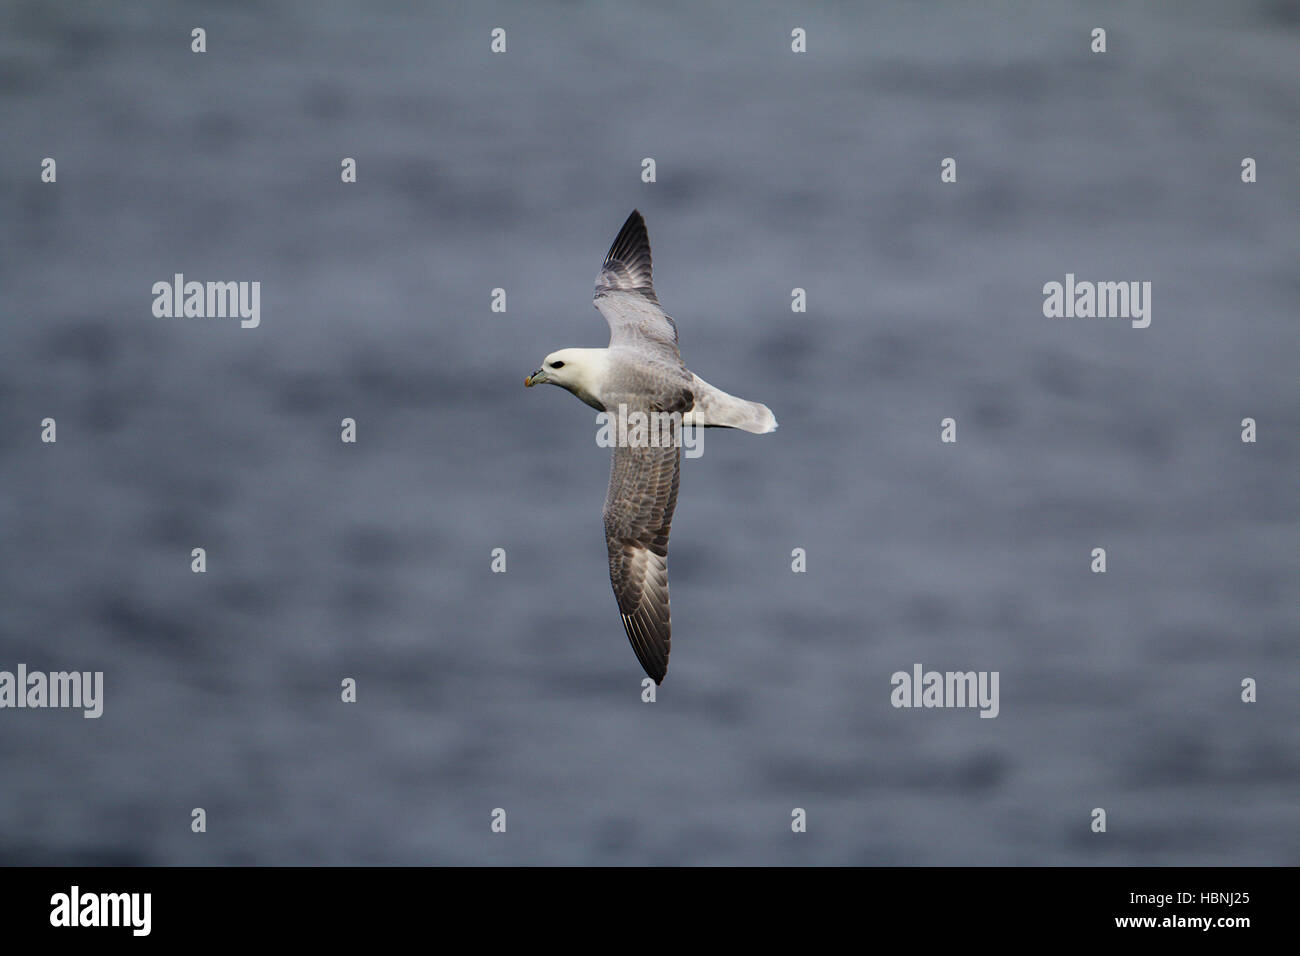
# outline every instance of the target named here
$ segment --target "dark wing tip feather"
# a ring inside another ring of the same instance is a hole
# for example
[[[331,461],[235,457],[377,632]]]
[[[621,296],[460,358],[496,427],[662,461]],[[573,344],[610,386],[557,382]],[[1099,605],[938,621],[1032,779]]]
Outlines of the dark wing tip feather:
[[[610,541],[611,559],[611,581],[626,634],[639,662],[645,671],[657,684],[661,684],[666,674],[671,647],[671,630],[670,607],[664,563],[667,547],[666,537],[660,536],[651,541]],[[657,576],[653,560],[647,555],[654,555],[659,559]],[[632,573],[633,567],[640,564],[640,574]],[[637,555],[642,555],[642,562],[637,561]]]
[[[645,673],[653,679],[657,685],[661,685],[666,675],[670,645],[666,622],[656,622],[643,609],[630,614],[621,614],[624,627],[635,654]]]
[[[597,284],[597,293],[615,291],[636,292],[658,305],[653,285],[652,256],[644,219],[638,210],[634,209],[623,225],[606,255]]]
[[[605,267],[616,261],[629,265],[644,254],[648,273],[651,256],[647,230],[643,216],[635,208],[628,217],[610,247],[604,261]]]

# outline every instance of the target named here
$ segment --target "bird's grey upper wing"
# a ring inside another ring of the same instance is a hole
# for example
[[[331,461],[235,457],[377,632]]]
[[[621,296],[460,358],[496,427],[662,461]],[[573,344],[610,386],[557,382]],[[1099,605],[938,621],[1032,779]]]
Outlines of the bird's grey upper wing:
[[[609,557],[611,582],[629,641],[646,673],[660,684],[666,674],[671,638],[669,595],[666,562],[669,535],[679,484],[681,447],[644,447],[621,444],[614,447],[609,488],[604,508],[604,521]]]
[[[611,330],[610,347],[629,346],[649,352],[666,353],[680,363],[675,322],[661,309],[653,287],[651,252],[644,220],[639,211],[633,210],[608,251],[595,285],[594,304],[608,322]]]

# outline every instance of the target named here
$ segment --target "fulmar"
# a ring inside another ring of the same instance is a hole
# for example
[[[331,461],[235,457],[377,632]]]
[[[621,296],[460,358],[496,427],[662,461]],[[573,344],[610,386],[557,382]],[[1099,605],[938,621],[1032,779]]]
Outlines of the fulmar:
[[[644,218],[634,209],[611,245],[595,283],[594,304],[612,329],[608,348],[566,348],[547,355],[542,366],[525,378],[525,386],[549,383],[566,389],[588,405],[612,416],[639,412],[669,425],[672,441],[615,441],[610,480],[603,513],[611,582],[628,639],[644,671],[659,685],[667,673],[671,633],[667,562],[668,539],[679,486],[681,454],[680,429],[685,426],[734,428],[757,434],[772,432],[778,425],[768,406],[738,398],[710,385],[685,367],[679,351],[676,323],[662,310],[653,287],[651,252]]]

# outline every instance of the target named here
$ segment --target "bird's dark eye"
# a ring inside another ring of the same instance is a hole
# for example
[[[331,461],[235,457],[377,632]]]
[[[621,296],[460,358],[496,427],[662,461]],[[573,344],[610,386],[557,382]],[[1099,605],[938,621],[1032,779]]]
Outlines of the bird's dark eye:
[[[563,368],[565,363],[562,361],[553,362],[551,367],[554,369],[558,369]]]

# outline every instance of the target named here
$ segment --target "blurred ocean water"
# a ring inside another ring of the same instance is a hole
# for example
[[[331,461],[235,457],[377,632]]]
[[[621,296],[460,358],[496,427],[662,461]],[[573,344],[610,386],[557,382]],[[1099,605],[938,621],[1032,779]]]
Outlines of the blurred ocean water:
[[[8,3],[0,13],[0,411],[0,668],[104,670],[105,714],[0,710],[0,863],[187,864],[1300,864],[1298,391],[1300,7],[1293,3],[1051,4],[718,5],[484,4],[453,12],[408,6]],[[677,321],[687,365],[718,387],[770,405],[782,425],[772,436],[710,431],[702,458],[685,462],[670,557],[675,641],[668,679],[649,706],[610,593],[599,513],[609,470],[590,410],[558,390],[521,387],[549,350],[605,344],[608,330],[589,302],[601,255],[633,206],[647,215],[660,299]],[[891,708],[891,673],[924,667],[1001,673],[1001,715]],[[1043,318],[1042,285],[1066,277],[1153,282],[1152,324]],[[180,272],[193,279],[261,281],[262,321],[153,318],[151,286]],[[1092,27],[1108,28],[1108,53],[1087,51]],[[1109,833],[1088,832],[1091,808],[1107,808]],[[790,834],[791,808],[808,809],[809,833]],[[790,54],[792,27],[808,29],[809,53]],[[1259,703],[1240,703],[1242,678],[1259,679]],[[1107,548],[1108,573],[1088,573],[1092,548]],[[958,420],[958,443],[939,443],[940,419]],[[508,53],[487,52],[494,26],[507,29]],[[492,808],[508,810],[508,834],[489,833]],[[1259,161],[1259,183],[1240,182],[1242,157]],[[338,441],[343,417],[358,421],[357,445]],[[343,156],[357,158],[358,182],[338,181]],[[958,183],[938,182],[945,156],[958,159]],[[58,160],[57,184],[38,181],[44,156]],[[190,573],[191,548],[207,549],[208,573]],[[190,833],[191,808],[207,809],[208,833]],[[192,27],[206,28],[208,53],[189,52]],[[1258,420],[1258,443],[1238,440],[1243,417]],[[44,417],[58,420],[58,443],[38,441]],[[342,678],[357,679],[357,704],[339,702]],[[808,573],[791,574],[791,549],[807,549]],[[790,313],[793,287],[807,289],[808,313]],[[488,311],[494,287],[508,290],[508,312]],[[656,158],[658,182],[639,181],[644,156]]]

